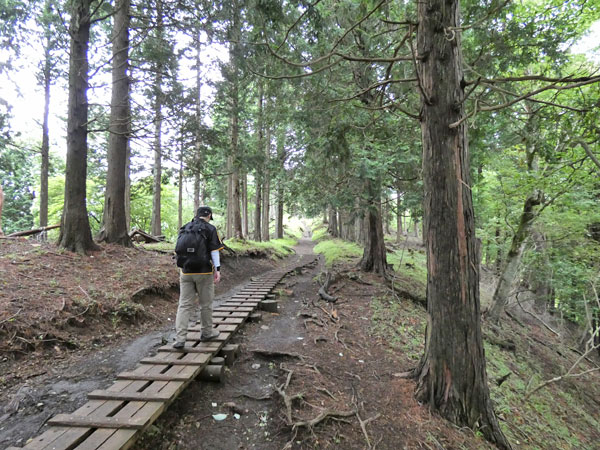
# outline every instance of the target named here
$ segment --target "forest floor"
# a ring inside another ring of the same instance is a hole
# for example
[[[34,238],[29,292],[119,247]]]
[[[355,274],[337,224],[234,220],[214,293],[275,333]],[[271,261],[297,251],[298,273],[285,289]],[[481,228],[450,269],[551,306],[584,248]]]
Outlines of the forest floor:
[[[193,382],[136,443],[134,449],[195,449],[218,450],[241,449],[477,449],[494,448],[481,439],[480,433],[457,428],[414,400],[415,383],[398,375],[415,366],[422,352],[426,315],[421,305],[397,297],[374,275],[357,272],[354,261],[334,266],[338,277],[328,292],[339,300],[326,304],[317,294],[325,267],[321,259],[286,278],[276,292],[281,303],[278,314],[263,313],[263,321],[246,324],[232,340],[242,345],[241,354],[219,383]],[[0,448],[22,444],[44,431],[47,418],[74,410],[86,401],[86,393],[110,385],[118,372],[133,368],[139,359],[172,339],[177,300],[177,272],[169,255],[140,250],[106,246],[92,257],[61,253],[52,244],[0,239]],[[600,441],[600,386],[598,371],[551,384],[526,399],[524,394],[543,381],[565,373],[577,358],[565,327],[558,338],[530,315],[513,313],[500,330],[484,329],[491,392],[501,424],[515,448],[594,449]],[[223,260],[223,281],[217,289],[217,303],[247,283],[251,277],[291,261],[225,256]],[[574,371],[578,373],[597,367],[599,361],[592,355]],[[312,253],[312,243],[303,239],[296,248],[298,254]],[[218,412],[227,415],[223,421],[212,417]],[[481,286],[484,298],[490,286]]]

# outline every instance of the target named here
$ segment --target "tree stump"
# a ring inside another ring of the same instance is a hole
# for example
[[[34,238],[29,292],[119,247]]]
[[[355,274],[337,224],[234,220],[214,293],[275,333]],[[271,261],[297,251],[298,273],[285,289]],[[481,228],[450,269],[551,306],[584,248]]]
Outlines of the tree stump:
[[[262,313],[261,313],[256,312],[249,315],[248,320],[252,322],[257,322],[261,320],[262,320]]]
[[[225,366],[232,366],[234,361],[237,356],[239,352],[239,345],[235,344],[229,344],[224,346],[221,350],[220,355],[224,358]]]
[[[223,372],[223,365],[207,365],[202,371],[199,376],[199,379],[203,381],[220,382]]]
[[[274,313],[278,311],[278,301],[274,300],[264,300],[260,302],[260,308],[261,310]]]

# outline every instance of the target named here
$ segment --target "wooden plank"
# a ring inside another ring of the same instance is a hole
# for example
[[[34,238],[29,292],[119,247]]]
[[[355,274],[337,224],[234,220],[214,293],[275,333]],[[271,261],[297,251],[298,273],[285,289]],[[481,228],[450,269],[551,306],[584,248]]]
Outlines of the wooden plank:
[[[145,421],[143,423],[139,418],[109,417],[87,416],[80,416],[69,414],[59,414],[48,421],[49,424],[56,425],[60,425],[72,427],[99,428],[116,428],[139,429],[143,428]]]
[[[155,401],[165,402],[170,399],[170,393],[164,393],[150,394],[142,392],[113,392],[105,390],[95,390],[87,394],[89,399],[104,400],[140,401],[150,402]]]
[[[228,312],[239,311],[252,311],[253,309],[252,307],[244,306],[220,306],[222,307],[215,308],[214,311],[224,311]]]
[[[245,318],[249,315],[249,311],[245,311],[241,312],[219,312],[213,313],[213,317],[241,317]]]
[[[97,448],[97,450],[113,450],[117,449],[124,450],[130,447],[135,441],[139,436],[136,435],[140,432],[136,430],[117,430],[113,432],[110,438],[105,441],[102,445]]]
[[[199,353],[187,353],[183,354],[180,352],[175,353],[161,352],[156,355],[157,356],[142,359],[139,363],[146,364],[154,364],[163,362],[174,365],[184,365],[201,366],[207,363],[210,359],[210,355]]]
[[[152,381],[187,381],[191,378],[187,375],[177,375],[155,374],[137,374],[134,372],[123,372],[117,375],[117,379],[139,380]]]
[[[230,317],[222,317],[218,318],[213,318],[213,323],[218,325],[219,324],[241,324],[243,323],[245,319],[244,318]]]

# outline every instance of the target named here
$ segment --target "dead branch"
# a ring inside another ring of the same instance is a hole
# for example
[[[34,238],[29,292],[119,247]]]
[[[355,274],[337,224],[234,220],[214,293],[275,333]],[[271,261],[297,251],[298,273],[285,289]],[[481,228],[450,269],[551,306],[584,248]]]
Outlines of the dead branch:
[[[526,400],[532,395],[539,390],[548,385],[565,379],[571,378],[575,378],[583,376],[600,370],[600,368],[596,367],[595,368],[589,369],[583,372],[574,374],[569,373],[553,378],[542,383],[531,391],[525,397]]]
[[[8,318],[1,321],[0,324],[1,325],[12,320],[13,319],[17,316],[19,315],[19,314],[22,310],[22,308],[20,308],[14,315]]]
[[[286,422],[288,426],[293,426],[292,411],[292,404],[294,400],[303,398],[303,393],[298,393],[292,396],[288,396],[285,391],[288,387],[292,377],[293,371],[282,368],[282,370],[286,370],[288,373],[285,383],[280,386],[275,386],[276,390],[282,398],[284,402],[286,410]]]
[[[557,336],[560,337],[560,334],[548,325],[539,317],[533,313],[524,309],[522,305],[519,300],[519,292],[517,292],[515,296],[516,301],[522,311],[530,315],[542,323],[542,325]]]
[[[56,225],[55,225],[28,230],[16,232],[10,234],[5,237],[7,237],[11,238],[12,237],[21,237],[33,235],[41,233],[52,229],[59,228],[60,224]]]

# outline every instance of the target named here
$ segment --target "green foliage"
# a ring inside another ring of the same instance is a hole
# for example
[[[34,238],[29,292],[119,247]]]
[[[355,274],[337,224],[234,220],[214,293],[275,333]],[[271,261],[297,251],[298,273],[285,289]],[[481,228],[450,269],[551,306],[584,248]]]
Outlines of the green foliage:
[[[400,272],[404,275],[413,278],[423,284],[427,283],[426,257],[425,252],[406,248],[400,243],[400,247],[387,255],[387,262],[392,265],[395,271]]]
[[[4,151],[0,152],[0,179],[4,193],[4,203],[2,213],[2,225],[3,231],[7,234],[17,231],[30,229],[33,225],[33,216],[31,213],[31,206],[35,196],[33,172],[31,162],[33,158],[32,152],[24,149],[12,149],[9,151]]]
[[[338,239],[328,239],[326,240],[321,240],[314,248],[314,252],[320,254],[324,254],[326,266],[330,267],[337,262],[348,262],[362,256],[363,250],[357,244],[348,242]]]
[[[250,240],[230,239],[225,240],[225,244],[237,253],[241,255],[254,254],[265,254],[274,259],[281,259],[294,253],[293,247],[297,244],[297,240],[290,238],[285,238],[283,239],[274,239],[264,242],[259,242]]]

